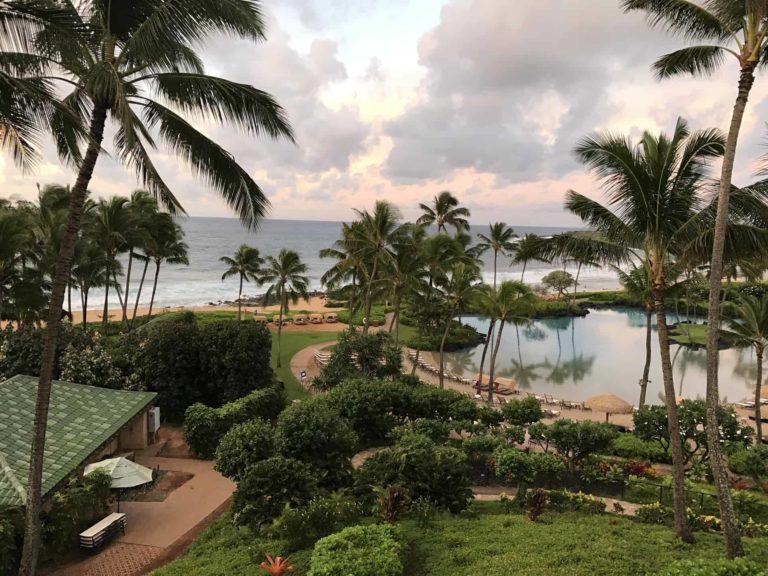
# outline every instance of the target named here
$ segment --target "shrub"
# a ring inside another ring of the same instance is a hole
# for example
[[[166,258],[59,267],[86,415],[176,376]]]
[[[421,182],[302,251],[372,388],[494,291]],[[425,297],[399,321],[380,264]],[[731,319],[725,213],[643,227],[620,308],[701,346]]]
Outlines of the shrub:
[[[524,486],[531,483],[544,480],[557,480],[565,470],[562,459],[554,455],[538,453],[528,453],[518,449],[502,447],[496,450],[494,454],[496,469],[496,475],[508,482]]]
[[[363,515],[362,507],[349,495],[343,492],[336,492],[323,496],[318,496],[301,506],[285,509],[274,525],[274,531],[276,535],[287,540],[289,548],[293,550],[308,548],[321,538],[356,523]]]
[[[240,479],[249,467],[274,455],[276,446],[274,428],[263,420],[254,420],[236,425],[225,434],[220,441],[215,453],[216,463],[215,468],[223,475],[236,481]]]
[[[664,570],[657,575],[659,576],[768,576],[768,570],[765,566],[752,561],[741,558],[733,560],[688,560],[675,562],[670,565]]]
[[[0,506],[0,574],[15,574],[20,557],[22,538],[22,525],[23,521],[20,509],[16,509],[2,506]]]
[[[410,498],[407,490],[401,486],[389,486],[380,491],[379,502],[379,515],[385,522],[394,523],[398,520],[401,514],[408,510],[410,503]]]
[[[506,422],[515,426],[526,426],[542,419],[544,415],[541,405],[534,397],[527,397],[524,399],[514,399],[508,402],[503,406],[501,411]]]
[[[404,437],[392,448],[380,451],[367,460],[358,472],[355,484],[357,492],[362,495],[369,494],[371,488],[397,485],[405,487],[413,499],[422,498],[428,499],[436,506],[455,513],[465,509],[472,496],[470,485],[469,469],[464,454],[455,448],[437,445],[428,438],[415,434],[409,434]]]
[[[729,467],[734,473],[739,474],[746,475],[752,478],[757,487],[761,487],[768,476],[768,445],[764,444],[758,444],[750,448],[738,450],[729,458]]]
[[[249,468],[238,484],[232,500],[232,508],[236,523],[256,529],[280,515],[286,505],[293,506],[300,506],[310,501],[317,493],[316,471],[306,464],[293,459],[276,456],[257,463]]]
[[[348,379],[362,376],[368,379],[376,379],[393,378],[399,376],[402,370],[402,358],[400,346],[395,346],[389,334],[383,331],[364,334],[360,332],[344,331],[340,336],[334,348],[329,361],[321,370],[319,375],[315,378],[313,383],[316,388],[323,390],[329,390]]]
[[[666,460],[664,450],[655,442],[645,441],[633,434],[624,433],[615,438],[610,449],[611,454],[624,458],[642,460],[647,460],[655,462],[662,462]]]
[[[534,522],[543,514],[546,508],[548,501],[547,493],[541,489],[537,489],[527,493],[526,498],[527,514],[529,519]]]
[[[200,403],[194,404],[187,409],[184,420],[184,433],[187,444],[198,457],[205,458],[213,458],[221,438],[236,424],[256,419],[273,420],[284,409],[286,401],[284,393],[274,387],[253,392],[247,396],[218,408],[212,408]]]
[[[362,443],[368,445],[383,442],[394,427],[403,422],[410,413],[413,391],[411,387],[398,381],[386,381],[357,378],[340,383],[328,395],[328,401],[341,415],[349,421]]]
[[[636,509],[635,515],[637,519],[644,523],[659,525],[667,525],[671,524],[673,517],[672,510],[664,506],[663,507],[659,502],[641,506]]]
[[[409,415],[411,419],[421,418],[445,421],[460,422],[471,422],[479,419],[480,409],[474,401],[466,396],[456,391],[423,385],[413,389],[412,402]]]
[[[338,488],[346,484],[351,474],[351,457],[355,454],[358,438],[348,421],[341,417],[338,411],[323,397],[317,397],[307,401],[294,404],[285,410],[278,419],[276,434],[278,448],[284,456],[310,463],[320,474],[320,485],[330,489]]]
[[[546,434],[550,443],[560,454],[564,456],[571,466],[593,454],[604,451],[612,444],[618,433],[614,427],[607,423],[600,423],[589,421],[575,421],[568,419],[559,419],[546,428]]]
[[[350,527],[317,542],[313,551],[308,576],[402,576],[404,571],[403,558],[405,551],[399,532],[395,526],[383,524]]]
[[[96,471],[80,479],[72,479],[65,488],[55,493],[52,499],[52,507],[44,521],[45,531],[45,541],[54,551],[61,552],[77,547],[78,541],[78,534],[97,518],[101,518],[107,511],[107,502],[110,496],[111,477],[106,471]]]
[[[605,512],[605,501],[588,494],[580,493],[573,493],[568,491],[556,490],[552,490],[548,492],[549,498],[549,503],[552,509],[560,512],[573,511],[583,512],[591,514],[597,514]]]
[[[392,430],[391,437],[397,441],[405,435],[412,433],[422,435],[439,444],[447,442],[450,436],[451,428],[447,423],[436,420],[419,418],[406,425],[401,426]]]
[[[44,330],[40,328],[25,328],[16,330],[8,326],[0,332],[0,381],[18,374],[34,376],[39,376],[42,353]],[[67,323],[62,323],[57,341],[57,351],[54,362],[54,378],[59,379],[61,375],[61,361],[63,354],[70,346],[78,350],[85,348],[93,343],[93,333],[78,327],[76,328]]]
[[[99,334],[95,332],[92,335],[92,341],[84,346],[77,346],[71,343],[66,348],[60,359],[61,369],[60,379],[80,384],[115,389],[126,388],[128,380],[106,349]]]

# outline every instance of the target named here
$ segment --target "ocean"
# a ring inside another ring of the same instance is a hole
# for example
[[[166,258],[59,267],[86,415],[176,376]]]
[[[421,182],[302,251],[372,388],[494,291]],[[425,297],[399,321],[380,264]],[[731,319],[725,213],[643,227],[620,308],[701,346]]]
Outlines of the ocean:
[[[320,279],[334,261],[318,257],[320,249],[331,247],[341,234],[341,222],[284,220],[264,220],[257,232],[248,231],[234,218],[188,217],[179,220],[185,232],[185,241],[189,247],[189,266],[162,265],[155,300],[155,307],[198,306],[235,300],[238,292],[238,279],[232,278],[222,281],[221,276],[226,268],[218,259],[222,256],[232,256],[238,246],[244,243],[259,249],[262,256],[275,255],[283,248],[295,250],[307,265],[311,290],[323,290]],[[611,269],[590,268],[581,270],[579,290],[611,288],[618,285],[616,276]],[[549,272],[555,269],[561,269],[562,265],[531,262],[527,266],[524,279],[527,283],[536,284]],[[520,279],[521,266],[510,266],[508,258],[500,257],[498,264],[498,279]],[[519,236],[529,233],[549,235],[565,232],[569,228],[553,227],[512,226]],[[155,266],[150,264],[140,306],[148,306],[151,293],[151,281]],[[133,303],[141,273],[141,265],[135,261],[133,266],[130,298]],[[89,295],[89,309],[100,309],[103,305],[103,291],[93,289]],[[489,251],[484,258],[483,277],[491,283],[493,275],[493,255]],[[257,284],[244,284],[243,296],[254,296],[264,292]],[[488,225],[472,225],[471,234],[475,239],[478,233],[487,233]],[[110,308],[118,308],[117,297],[110,291]],[[80,309],[80,297],[73,293],[73,309]]]

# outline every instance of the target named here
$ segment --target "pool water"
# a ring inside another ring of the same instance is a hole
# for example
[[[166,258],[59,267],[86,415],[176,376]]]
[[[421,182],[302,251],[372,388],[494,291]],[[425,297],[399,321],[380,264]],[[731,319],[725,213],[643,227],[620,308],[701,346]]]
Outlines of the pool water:
[[[643,310],[616,308],[590,311],[587,317],[540,319],[523,326],[505,325],[496,365],[496,375],[515,379],[519,389],[555,395],[560,398],[579,401],[596,394],[613,393],[636,405],[639,398],[639,384],[645,360],[645,315]],[[720,395],[726,401],[739,401],[753,395],[756,372],[755,354],[751,348],[735,348],[720,351]],[[687,398],[704,398],[706,386],[706,351],[671,344],[676,394]],[[472,349],[446,354],[447,369],[456,374],[471,378],[478,373],[483,345]],[[648,403],[657,403],[663,400],[663,384],[659,359],[658,336],[654,325],[650,379],[647,395]],[[489,320],[482,317],[466,317],[461,320],[486,334]],[[677,322],[675,314],[669,314],[668,323]],[[486,359],[485,373],[490,359]]]

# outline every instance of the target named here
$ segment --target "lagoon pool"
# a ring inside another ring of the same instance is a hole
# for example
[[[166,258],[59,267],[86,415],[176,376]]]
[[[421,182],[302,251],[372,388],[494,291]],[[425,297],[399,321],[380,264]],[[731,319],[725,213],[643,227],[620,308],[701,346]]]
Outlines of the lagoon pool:
[[[645,316],[642,310],[617,308],[590,311],[586,317],[542,319],[520,327],[506,325],[497,359],[496,375],[516,379],[519,389],[551,394],[574,401],[583,400],[593,395],[608,392],[615,394],[634,404],[639,401],[639,384],[645,359]],[[720,352],[720,392],[724,400],[739,401],[753,394],[756,370],[755,354],[751,348],[735,348]],[[705,350],[695,350],[673,344],[671,349],[677,395],[689,398],[704,398],[706,385]],[[446,354],[447,369],[470,378],[478,373],[483,346],[468,350]],[[663,385],[659,360],[658,337],[654,327],[651,370],[647,398],[651,404],[662,401]],[[486,334],[489,320],[481,317],[466,317],[461,320]],[[669,323],[676,322],[675,314],[670,314]]]

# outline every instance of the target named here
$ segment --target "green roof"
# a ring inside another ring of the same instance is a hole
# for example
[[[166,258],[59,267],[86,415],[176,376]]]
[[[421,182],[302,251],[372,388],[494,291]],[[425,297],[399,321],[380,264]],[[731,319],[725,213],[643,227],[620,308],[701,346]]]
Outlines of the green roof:
[[[54,381],[52,386],[47,431],[42,490],[44,496],[77,468],[126,424],[154,400],[156,393],[115,390],[82,385],[61,381]],[[0,383],[0,504],[23,505],[26,499],[26,491],[38,379],[34,377],[18,375]]]

